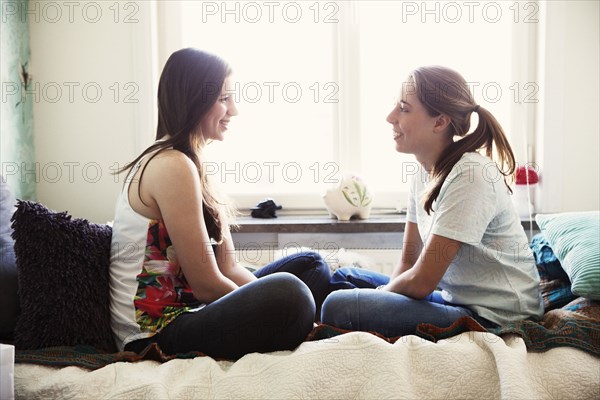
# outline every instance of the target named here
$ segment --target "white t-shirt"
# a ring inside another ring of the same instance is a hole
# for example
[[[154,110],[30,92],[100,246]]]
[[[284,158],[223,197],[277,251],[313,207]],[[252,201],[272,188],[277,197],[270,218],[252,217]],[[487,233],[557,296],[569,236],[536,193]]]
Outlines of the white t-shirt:
[[[543,303],[539,289],[539,277],[528,241],[510,197],[510,193],[494,161],[478,153],[465,153],[454,166],[442,186],[440,193],[433,205],[433,210],[428,216],[423,206],[426,196],[433,184],[422,167],[413,178],[406,220],[417,224],[422,241],[426,243],[430,235],[434,234],[462,242],[461,248],[450,264],[438,285],[444,300],[451,303],[468,307],[482,317],[501,325],[510,322],[530,318],[539,319],[543,314]],[[440,249],[442,257],[444,251]]]

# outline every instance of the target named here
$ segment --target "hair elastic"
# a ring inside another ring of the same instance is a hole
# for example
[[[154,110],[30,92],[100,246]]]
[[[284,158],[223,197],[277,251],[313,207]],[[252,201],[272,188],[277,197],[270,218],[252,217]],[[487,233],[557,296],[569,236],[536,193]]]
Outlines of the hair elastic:
[[[478,111],[480,107],[480,105],[476,105],[472,110],[472,112],[478,112]]]

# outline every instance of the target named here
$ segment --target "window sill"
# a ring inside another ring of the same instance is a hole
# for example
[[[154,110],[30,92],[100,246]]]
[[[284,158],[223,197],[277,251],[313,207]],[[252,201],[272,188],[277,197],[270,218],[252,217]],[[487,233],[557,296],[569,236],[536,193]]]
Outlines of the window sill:
[[[238,217],[237,222],[239,229],[235,232],[242,233],[264,233],[268,232],[289,233],[356,233],[379,232],[400,232],[404,231],[406,215],[397,214],[395,215],[372,215],[368,220],[353,219],[346,221],[339,221],[335,218],[331,218],[325,215],[286,215],[271,219],[267,219],[253,218],[248,216]]]
[[[238,229],[234,232],[239,233],[267,233],[271,232],[284,233],[382,233],[390,232],[395,233],[404,231],[406,220],[406,214],[379,214],[371,215],[368,220],[353,219],[346,221],[340,221],[325,215],[316,215],[283,215],[276,218],[269,219],[253,218],[249,216],[244,216],[238,217],[237,221]],[[522,220],[522,225],[526,232],[530,230],[530,220]],[[534,231],[540,230],[534,220],[531,227]]]

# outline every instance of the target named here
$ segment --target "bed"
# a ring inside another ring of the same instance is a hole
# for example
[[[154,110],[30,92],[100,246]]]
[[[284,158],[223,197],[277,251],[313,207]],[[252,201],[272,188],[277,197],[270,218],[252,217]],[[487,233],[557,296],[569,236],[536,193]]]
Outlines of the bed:
[[[374,333],[345,331],[325,325],[317,325],[303,343],[293,351],[246,355],[238,360],[216,360],[198,353],[167,356],[153,345],[141,354],[115,351],[107,341],[107,319],[108,302],[103,292],[107,287],[106,241],[110,242],[110,228],[71,218],[68,214],[53,212],[36,203],[20,202],[13,218],[22,310],[15,334],[17,347],[14,381],[16,399],[89,398],[259,399],[347,399],[453,399],[457,398],[498,399],[599,399],[600,392],[600,281],[598,259],[599,214],[540,216],[538,223],[542,229],[540,236],[532,245],[542,280],[541,287],[547,312],[540,322],[524,321],[488,331],[470,318],[462,318],[450,327],[438,327],[422,324],[414,335],[386,339]],[[569,229],[586,227],[577,243],[567,250],[561,248]],[[555,241],[553,226],[561,223],[560,241]],[[581,269],[577,255],[583,254],[588,267]],[[47,304],[54,304],[55,313],[48,316]],[[57,286],[69,288],[56,294]],[[96,285],[81,284],[93,280]]]
[[[517,335],[497,336],[480,332],[466,332],[435,343],[410,335],[392,344],[369,333],[351,332],[333,338],[302,343],[295,351],[264,354],[250,354],[235,362],[214,360],[208,357],[198,357],[191,359],[176,359],[163,363],[157,361],[117,362],[93,371],[78,367],[53,367],[19,363],[15,367],[15,391],[18,398],[111,398],[134,399],[148,398],[175,399],[264,399],[347,399],[354,398],[377,399],[448,399],[465,398],[490,399],[600,399],[600,362],[597,357],[575,348],[561,347],[542,352],[528,352],[523,340]]]

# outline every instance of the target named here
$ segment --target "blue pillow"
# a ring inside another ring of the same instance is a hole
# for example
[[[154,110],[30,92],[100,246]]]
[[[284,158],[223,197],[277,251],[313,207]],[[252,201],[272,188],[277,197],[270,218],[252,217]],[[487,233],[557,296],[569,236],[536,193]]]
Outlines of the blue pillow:
[[[562,307],[577,298],[571,291],[571,282],[549,244],[543,233],[537,233],[532,239],[530,244],[535,260],[537,269],[540,276],[540,290],[544,303],[545,312]]]
[[[535,217],[537,223],[570,280],[573,294],[595,300],[600,300],[600,212],[595,210],[590,212],[571,212],[555,214],[539,214]]]

